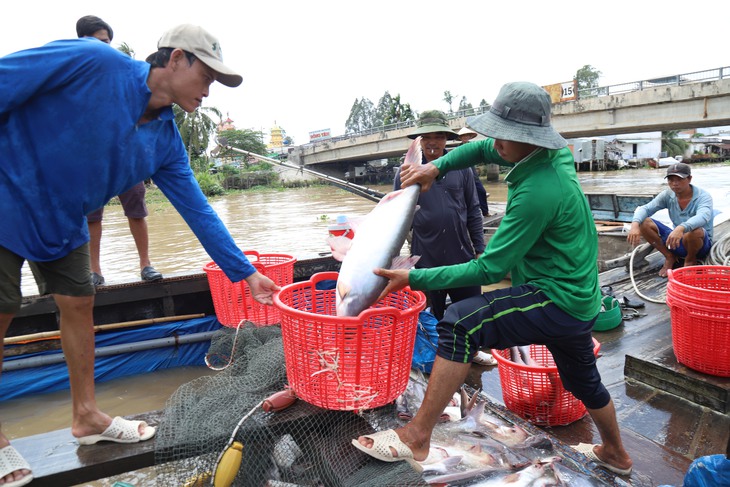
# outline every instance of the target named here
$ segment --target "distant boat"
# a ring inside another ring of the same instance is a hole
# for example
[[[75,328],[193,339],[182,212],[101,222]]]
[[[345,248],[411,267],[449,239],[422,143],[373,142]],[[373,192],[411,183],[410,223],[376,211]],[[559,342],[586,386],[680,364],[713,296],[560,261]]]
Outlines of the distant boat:
[[[676,163],[681,162],[681,158],[678,159],[673,157],[665,157],[663,158],[659,158],[658,161],[653,159],[649,160],[649,166],[653,168],[658,168],[667,167],[671,165]]]

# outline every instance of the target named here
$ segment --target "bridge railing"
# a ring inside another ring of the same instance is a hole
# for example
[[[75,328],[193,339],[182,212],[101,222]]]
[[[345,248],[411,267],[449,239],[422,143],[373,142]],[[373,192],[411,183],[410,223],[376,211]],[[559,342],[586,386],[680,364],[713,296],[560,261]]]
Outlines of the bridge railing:
[[[665,77],[606,86],[582,89],[577,91],[577,98],[582,99],[626,93],[664,86],[678,86],[697,82],[730,79],[730,65],[713,69],[669,76]],[[408,121],[379,126],[356,132],[329,138],[325,140],[301,144],[300,147],[308,147],[364,136],[387,132],[416,126],[416,121]],[[488,110],[490,106],[480,106],[470,109],[457,111],[447,115],[448,119],[457,119],[482,114]]]
[[[730,78],[730,66],[713,69],[646,80],[637,81],[619,84],[600,87],[589,88],[578,90],[577,95],[577,99],[594,98],[592,97],[620,94],[664,86],[678,86],[697,82],[718,80]]]

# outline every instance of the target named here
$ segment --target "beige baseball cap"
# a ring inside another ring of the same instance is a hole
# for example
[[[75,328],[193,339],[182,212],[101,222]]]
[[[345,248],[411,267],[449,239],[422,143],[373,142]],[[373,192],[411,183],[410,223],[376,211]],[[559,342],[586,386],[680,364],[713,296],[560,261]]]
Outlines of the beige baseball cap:
[[[194,54],[200,61],[218,73],[217,80],[228,87],[238,87],[242,82],[242,77],[223,63],[222,52],[218,39],[199,26],[188,24],[181,24],[164,33],[158,42],[157,48],[178,48]]]

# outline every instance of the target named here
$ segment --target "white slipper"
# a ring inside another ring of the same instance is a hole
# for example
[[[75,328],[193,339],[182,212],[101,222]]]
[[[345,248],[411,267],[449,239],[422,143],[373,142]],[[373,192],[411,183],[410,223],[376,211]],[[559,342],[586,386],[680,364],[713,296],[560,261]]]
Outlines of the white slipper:
[[[492,366],[497,365],[497,362],[491,354],[482,351],[478,351],[472,358],[472,363],[483,366]]]
[[[374,433],[370,435],[362,435],[372,440],[373,444],[371,448],[364,447],[357,439],[352,439],[352,444],[361,451],[379,460],[389,462],[406,461],[419,473],[423,472],[423,468],[413,457],[412,450],[404,443],[400,439],[395,431],[391,429],[385,431]],[[391,447],[397,452],[397,457],[392,454]]]
[[[30,470],[30,467],[27,462],[13,446],[9,445],[0,450],[0,479],[14,472],[25,469]],[[32,473],[31,473],[18,480],[3,484],[2,487],[20,487],[28,484],[34,479]]]
[[[90,435],[77,438],[80,445],[92,445],[102,441],[107,441],[119,443],[135,443],[147,440],[155,436],[156,428],[149,426],[143,421],[133,421],[117,416],[113,420],[109,427],[102,434]],[[139,426],[142,425],[144,429],[142,434],[139,433]]]
[[[573,445],[572,448],[586,456],[591,461],[597,465],[619,475],[626,476],[631,474],[632,468],[622,469],[611,465],[599,459],[594,452],[594,448],[596,445],[592,444],[580,443],[577,445]]]

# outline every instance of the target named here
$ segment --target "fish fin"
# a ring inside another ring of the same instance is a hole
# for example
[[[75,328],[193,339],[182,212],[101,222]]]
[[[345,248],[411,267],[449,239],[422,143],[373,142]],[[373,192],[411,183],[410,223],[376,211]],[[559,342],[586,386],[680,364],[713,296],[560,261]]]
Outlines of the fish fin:
[[[418,136],[412,142],[405,156],[402,166],[409,165],[421,165],[422,161],[422,154],[421,141],[422,137]]]
[[[326,240],[331,249],[333,258],[341,262],[343,261],[345,256],[351,247],[353,242],[352,239],[342,236],[338,236],[334,237],[328,237]]]
[[[340,299],[344,299],[349,293],[351,291],[351,287],[347,284],[343,282],[338,282],[337,285],[337,290],[338,294],[340,297]]]
[[[402,269],[411,269],[417,263],[421,256],[396,256],[392,261],[390,268],[391,270]]]

